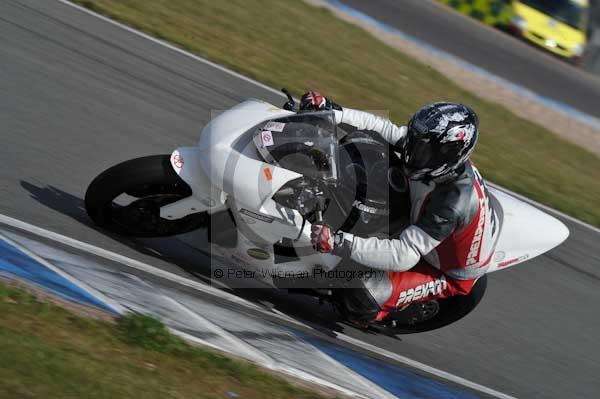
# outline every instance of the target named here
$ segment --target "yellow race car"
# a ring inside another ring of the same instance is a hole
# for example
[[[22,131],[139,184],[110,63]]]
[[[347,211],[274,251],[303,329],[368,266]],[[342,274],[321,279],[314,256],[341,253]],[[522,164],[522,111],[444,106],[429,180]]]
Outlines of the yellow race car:
[[[514,15],[510,23],[511,31],[527,40],[532,42],[555,54],[576,61],[580,59],[584,52],[587,39],[586,35],[589,10],[588,0],[512,0]]]

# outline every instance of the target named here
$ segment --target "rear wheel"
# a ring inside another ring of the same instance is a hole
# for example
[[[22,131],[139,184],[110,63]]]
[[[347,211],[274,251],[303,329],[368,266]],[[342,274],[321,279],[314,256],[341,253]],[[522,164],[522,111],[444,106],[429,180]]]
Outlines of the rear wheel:
[[[192,214],[177,220],[168,220],[160,217],[160,207],[178,201],[192,194],[190,187],[176,174],[171,165],[169,155],[155,155],[135,159],[124,162],[108,169],[95,178],[87,189],[85,197],[85,205],[87,213],[96,224],[108,230],[123,235],[141,237],[160,237],[180,234],[194,230],[205,225],[207,217],[205,213]]]
[[[468,295],[459,295],[443,299],[414,304],[403,310],[389,315],[380,326],[374,327],[382,332],[390,335],[417,333],[434,330],[451,324],[462,318],[472,311],[479,303],[483,297],[487,286],[487,276],[483,275],[476,283]]]

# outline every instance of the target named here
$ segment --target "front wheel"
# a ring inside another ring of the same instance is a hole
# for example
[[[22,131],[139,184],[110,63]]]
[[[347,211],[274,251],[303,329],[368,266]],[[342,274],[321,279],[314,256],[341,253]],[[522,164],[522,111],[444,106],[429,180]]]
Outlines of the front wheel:
[[[205,225],[207,217],[205,213],[192,214],[177,220],[168,220],[160,217],[160,208],[166,205],[190,196],[192,192],[189,186],[176,174],[171,165],[169,155],[154,155],[126,161],[110,168],[102,173],[94,179],[87,189],[85,197],[85,205],[87,213],[96,224],[110,231],[123,235],[141,237],[162,237],[185,233],[196,229]]]

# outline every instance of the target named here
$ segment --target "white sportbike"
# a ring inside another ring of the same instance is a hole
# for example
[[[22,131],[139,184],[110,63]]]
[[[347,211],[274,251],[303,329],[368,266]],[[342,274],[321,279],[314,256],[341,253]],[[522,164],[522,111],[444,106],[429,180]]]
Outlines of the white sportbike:
[[[85,199],[86,210],[96,224],[118,234],[140,237],[163,237],[206,229],[206,250],[219,266],[211,276],[233,287],[239,279],[258,279],[272,287],[314,296],[334,304],[343,321],[347,315],[348,297],[368,279],[385,277],[340,257],[316,252],[310,245],[310,224],[320,222],[363,236],[394,237],[407,225],[409,201],[398,157],[378,135],[360,131],[348,132],[336,125],[332,111],[296,113],[294,101],[288,93],[289,102],[281,108],[259,100],[247,100],[216,116],[203,130],[196,146],[178,148],[169,155],[155,155],[126,161],[103,172],[89,185]],[[493,209],[498,215],[500,234],[488,273],[514,266],[550,250],[565,240],[570,233],[563,223],[528,204],[499,190],[489,189]],[[479,279],[469,295],[418,303],[389,314],[386,319],[369,327],[385,333],[395,334],[427,331],[447,325],[466,315],[480,302],[488,282],[485,276]]]

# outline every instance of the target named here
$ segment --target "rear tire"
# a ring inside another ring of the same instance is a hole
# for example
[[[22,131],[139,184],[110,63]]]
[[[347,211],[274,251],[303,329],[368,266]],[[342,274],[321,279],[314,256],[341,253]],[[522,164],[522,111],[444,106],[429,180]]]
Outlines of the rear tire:
[[[438,300],[439,310],[435,316],[427,320],[413,324],[402,324],[398,323],[394,326],[388,324],[384,327],[375,327],[388,335],[419,333],[434,330],[453,323],[464,317],[474,309],[479,303],[483,297],[487,286],[487,276],[485,275],[479,278],[468,295],[459,295],[444,299]],[[410,311],[409,308],[404,311],[397,314],[401,316],[403,312]],[[426,306],[430,302],[426,302],[422,305]],[[389,317],[394,318],[393,313]]]
[[[95,178],[87,189],[85,197],[85,207],[88,214],[93,221],[101,227],[121,235],[141,237],[160,237],[176,235],[194,230],[206,224],[206,213],[193,214],[177,220],[169,220],[160,218],[160,207],[178,201],[191,195],[191,189],[176,173],[171,165],[169,155],[154,155],[126,161],[108,169]],[[132,202],[126,205],[120,205],[114,201],[125,194],[128,198],[133,198]]]

